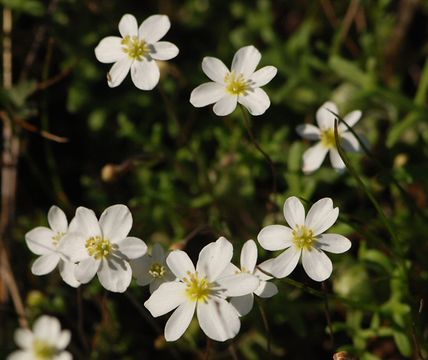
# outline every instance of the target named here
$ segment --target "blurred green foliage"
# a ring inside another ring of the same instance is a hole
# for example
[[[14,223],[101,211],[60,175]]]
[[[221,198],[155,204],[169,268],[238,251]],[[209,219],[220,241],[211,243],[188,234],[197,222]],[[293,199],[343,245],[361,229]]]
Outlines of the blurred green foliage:
[[[164,319],[152,319],[142,307],[149,290],[132,286],[126,295],[107,294],[96,281],[76,291],[62,283],[57,273],[35,278],[29,270],[33,258],[26,247],[23,234],[32,228],[46,223],[45,215],[51,203],[61,205],[71,218],[76,206],[85,205],[99,213],[110,204],[125,203],[131,208],[134,218],[132,234],[152,243],[184,248],[194,257],[206,243],[224,235],[235,244],[236,257],[244,240],[255,238],[263,225],[283,223],[282,205],[287,196],[296,195],[310,203],[328,195],[341,210],[336,230],[351,239],[354,245],[348,254],[333,257],[334,271],[327,288],[334,343],[330,339],[322,289],[298,268],[291,276],[303,286],[278,279],[279,295],[262,301],[271,329],[267,334],[257,307],[243,319],[241,333],[231,342],[213,345],[212,358],[266,359],[266,337],[272,338],[272,358],[305,359],[328,359],[338,350],[345,350],[360,360],[420,358],[427,355],[428,319],[421,302],[428,296],[427,221],[428,121],[427,100],[428,82],[428,4],[424,1],[346,1],[192,0],[124,1],[102,0],[1,0],[2,6],[13,9],[13,89],[0,91],[1,109],[41,129],[69,139],[67,144],[53,142],[17,126],[23,144],[19,168],[17,215],[9,245],[13,268],[31,320],[43,313],[54,314],[73,334],[71,349],[76,359],[118,359],[202,357],[207,343],[195,322],[177,343],[167,344],[161,337]],[[229,65],[237,48],[253,43],[262,53],[261,65],[275,65],[280,72],[266,88],[273,104],[263,116],[252,118],[252,129],[262,148],[271,156],[277,172],[278,192],[273,194],[271,168],[249,139],[239,110],[226,118],[217,118],[209,107],[195,110],[189,103],[190,90],[206,80],[200,66],[203,56],[216,56]],[[162,78],[156,89],[146,93],[135,88],[128,77],[118,88],[109,89],[105,80],[109,65],[97,63],[93,49],[103,37],[118,34],[117,25],[123,13],[133,13],[140,22],[153,13],[168,14],[173,25],[165,38],[180,47],[180,56],[162,65]],[[353,155],[350,161],[367,188],[381,206],[395,235],[393,240],[361,187],[349,172],[339,174],[326,165],[310,176],[301,173],[301,157],[308,145],[295,133],[295,126],[304,122],[313,123],[316,110],[325,100],[337,101],[342,114],[360,108],[364,114],[356,130],[369,139],[373,156]],[[11,301],[1,305],[0,358],[14,350],[13,333],[18,323]],[[25,59],[39,40],[34,60],[29,67]],[[262,259],[272,255],[260,250]]]

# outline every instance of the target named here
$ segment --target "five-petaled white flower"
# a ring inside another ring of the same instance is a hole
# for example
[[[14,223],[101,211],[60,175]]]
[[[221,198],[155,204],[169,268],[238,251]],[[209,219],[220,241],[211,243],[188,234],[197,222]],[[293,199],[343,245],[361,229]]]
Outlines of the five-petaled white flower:
[[[261,58],[260,52],[253,46],[245,46],[238,50],[234,56],[231,67],[231,71],[229,71],[222,61],[213,57],[205,57],[202,62],[202,68],[204,72],[212,81],[199,86],[192,91],[190,99],[191,104],[196,107],[202,107],[215,103],[213,110],[216,115],[221,116],[226,116],[234,111],[238,102],[246,107],[252,115],[261,115],[270,107],[270,100],[267,94],[260,87],[266,85],[277,74],[277,69],[273,66],[266,66],[256,71],[255,70]]]
[[[130,14],[124,14],[119,23],[119,31],[122,37],[112,36],[107,37],[101,40],[95,50],[96,58],[103,63],[114,63],[107,76],[108,84],[111,88],[120,85],[130,70],[132,80],[136,87],[143,90],[151,90],[159,83],[160,74],[159,68],[155,60],[168,60],[176,57],[179,51],[175,45],[169,42],[163,41],[159,41],[168,31],[170,27],[170,22],[168,16],[164,15],[153,15],[148,18],[138,27],[136,18]]]
[[[234,308],[226,299],[227,297],[242,296],[253,292],[259,285],[259,278],[250,274],[244,273],[222,276],[224,271],[232,259],[233,253],[232,244],[226,239],[222,237],[215,242],[209,244],[200,251],[196,269],[186,253],[180,250],[176,250],[170,253],[166,260],[169,267],[179,281],[167,282],[159,287],[144,304],[155,318],[176,309],[167,321],[164,334],[167,341],[174,341],[181,337],[190,324],[195,310],[200,327],[209,338],[218,341],[224,341],[237,335],[240,328],[240,322],[238,314]]]
[[[21,349],[13,352],[7,358],[7,360],[71,360],[72,356],[69,352],[64,350],[70,342],[71,334],[69,330],[61,330],[61,326],[59,322],[56,318],[44,315],[38,318],[35,322],[33,327],[33,331],[21,328],[16,330],[14,338],[16,343]]]
[[[61,245],[62,251],[74,262],[78,263],[75,272],[76,279],[82,283],[87,283],[97,274],[99,280],[103,287],[112,292],[124,292],[130,284],[132,277],[132,271],[128,261],[143,256],[147,250],[146,244],[141,240],[135,237],[127,237],[132,225],[132,214],[125,205],[112,205],[105,210],[98,221],[93,211],[84,207],[77,208],[75,216],[69,227],[69,231],[65,236]]]
[[[58,266],[62,279],[68,284],[73,287],[78,287],[80,284],[74,276],[74,272],[76,265],[68,260],[59,250],[61,242],[68,230],[68,222],[66,216],[62,210],[56,206],[52,206],[48,213],[48,221],[50,228],[41,226],[35,228],[25,234],[25,239],[28,247],[35,255],[40,255],[32,265],[31,270],[34,275],[44,275],[50,273]]]
[[[144,286],[149,285],[150,293],[153,293],[162,283],[175,280],[175,277],[166,263],[166,256],[168,255],[164,250],[160,244],[157,243],[153,246],[151,255],[147,254],[137,259],[130,261],[133,274],[137,281],[137,284]]]
[[[306,173],[311,173],[319,168],[328,152],[330,157],[330,161],[333,167],[338,170],[343,170],[345,165],[337,150],[334,132],[334,125],[337,118],[334,114],[338,114],[338,110],[336,104],[332,102],[325,102],[318,110],[316,114],[316,120],[319,127],[309,124],[299,125],[296,129],[300,136],[309,140],[319,140],[319,142],[305,151],[303,158],[303,171]],[[360,151],[360,144],[356,138],[347,128],[344,123],[339,123],[338,128],[338,135],[344,150],[355,152]],[[362,114],[360,110],[355,110],[345,116],[343,120],[351,127],[357,123],[360,119]]]
[[[249,313],[253,307],[254,299],[254,294],[263,298],[268,298],[273,296],[278,293],[278,287],[274,284],[267,281],[273,278],[265,274],[256,268],[258,253],[256,243],[252,240],[248,240],[242,247],[240,258],[240,268],[239,268],[231,263],[226,269],[224,274],[231,274],[248,273],[257,276],[260,280],[259,287],[252,293],[245,295],[231,298],[230,302],[238,312],[239,316],[243,316]]]
[[[324,198],[314,203],[305,217],[305,210],[299,199],[293,196],[286,200],[284,206],[284,216],[290,227],[279,225],[272,225],[264,227],[258,235],[258,241],[264,249],[271,251],[287,249],[282,254],[259,265],[260,269],[279,278],[285,277],[293,271],[301,256],[304,269],[310,278],[316,281],[323,281],[330,277],[332,270],[332,263],[323,250],[332,253],[344,253],[351,247],[351,242],[344,236],[337,234],[322,234],[334,224],[338,217],[339,209],[334,207],[331,198]]]

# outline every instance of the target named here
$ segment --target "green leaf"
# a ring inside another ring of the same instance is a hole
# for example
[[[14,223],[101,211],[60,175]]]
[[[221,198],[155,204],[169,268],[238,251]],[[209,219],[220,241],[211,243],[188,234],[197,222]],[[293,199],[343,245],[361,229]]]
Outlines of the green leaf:
[[[394,340],[401,354],[406,357],[410,357],[412,354],[412,345],[408,335],[401,331],[395,330],[393,334]]]
[[[45,11],[45,7],[44,6],[40,1],[36,0],[0,0],[0,4],[1,4],[5,7],[7,7],[15,11],[22,12],[30,15],[37,16],[39,17],[43,15]]]

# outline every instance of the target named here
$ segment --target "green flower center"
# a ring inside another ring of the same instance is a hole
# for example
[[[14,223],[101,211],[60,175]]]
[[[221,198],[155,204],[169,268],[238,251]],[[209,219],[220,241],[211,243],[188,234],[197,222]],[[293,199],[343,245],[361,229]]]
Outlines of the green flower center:
[[[208,281],[206,277],[199,278],[198,274],[197,272],[193,273],[188,272],[188,278],[184,278],[183,280],[187,285],[186,294],[191,301],[200,301],[207,302],[210,296],[214,291],[214,285]]]
[[[57,351],[56,347],[42,340],[36,339],[33,342],[33,347],[35,358],[35,359],[40,360],[49,360],[53,359],[57,355]]]
[[[293,239],[293,243],[295,244],[297,248],[302,249],[311,250],[313,246],[313,243],[317,241],[314,235],[312,230],[304,226],[297,225],[295,229],[292,231]]]
[[[233,95],[244,95],[247,91],[249,89],[249,85],[248,81],[245,80],[242,74],[236,74],[232,71],[226,75],[224,80],[226,84],[226,88],[229,93]]]
[[[127,35],[122,39],[121,44],[123,45],[122,49],[132,60],[142,61],[143,59],[150,51],[149,45],[145,41],[140,39],[136,36],[132,36]]]
[[[94,236],[86,240],[85,246],[90,256],[92,256],[96,259],[99,260],[108,256],[115,250],[117,250],[117,245],[112,243],[108,240],[100,236]]]
[[[159,263],[153,263],[151,267],[150,268],[149,273],[152,277],[157,279],[162,278],[163,278],[166,272],[167,271],[165,266],[164,266]]]
[[[54,246],[57,246],[59,243],[61,239],[65,234],[66,233],[61,232],[57,232],[51,239]]]
[[[335,138],[334,129],[333,128],[329,128],[329,129],[323,131],[322,130],[320,134],[321,142],[323,146],[329,149],[334,148],[336,148],[336,142]]]

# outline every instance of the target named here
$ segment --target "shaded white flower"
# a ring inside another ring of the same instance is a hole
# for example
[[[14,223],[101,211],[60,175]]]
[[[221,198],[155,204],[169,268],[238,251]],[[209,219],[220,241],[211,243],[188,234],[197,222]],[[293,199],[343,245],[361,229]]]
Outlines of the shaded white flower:
[[[351,241],[339,234],[322,234],[334,224],[338,217],[339,209],[334,207],[331,198],[323,198],[312,205],[306,216],[304,207],[298,198],[293,196],[286,200],[284,206],[284,216],[290,227],[279,225],[272,225],[264,227],[258,235],[258,241],[263,248],[270,251],[285,250],[282,254],[259,265],[260,269],[279,278],[287,277],[294,269],[301,258],[303,267],[308,276],[316,281],[323,281],[330,277],[332,270],[332,263],[324,251],[337,254],[345,252],[351,248]]]
[[[318,110],[316,114],[316,120],[319,127],[309,124],[299,125],[296,129],[300,136],[309,140],[319,140],[316,144],[305,151],[303,158],[303,172],[308,173],[313,172],[319,168],[328,152],[329,152],[330,161],[333,167],[338,170],[343,170],[345,165],[337,150],[334,133],[334,127],[336,116],[332,113],[339,114],[336,104],[332,102],[325,102]],[[344,150],[349,151],[356,152],[360,151],[360,144],[356,138],[347,128],[345,124],[339,122],[338,127],[338,135]],[[354,126],[360,119],[362,114],[360,110],[355,110],[345,116],[343,119],[350,127]]]
[[[246,107],[252,115],[261,115],[270,107],[270,100],[265,91],[260,88],[270,82],[277,73],[277,69],[273,66],[266,66],[255,72],[256,68],[261,58],[260,52],[253,46],[246,46],[239,49],[234,56],[231,67],[231,71],[227,68],[221,60],[213,57],[205,57],[202,62],[202,68],[204,72],[212,81],[199,86],[192,91],[190,99],[191,104],[196,107],[203,107],[215,103],[213,110],[216,115],[221,116],[226,116],[234,111],[238,102]]]
[[[132,80],[136,87],[143,90],[150,90],[154,88],[159,81],[160,75],[159,68],[155,60],[168,60],[176,57],[179,51],[175,45],[169,42],[163,41],[159,41],[167,33],[170,28],[170,21],[167,15],[153,15],[149,17],[138,27],[136,18],[130,14],[124,14],[119,23],[119,31],[122,37],[110,36],[102,39],[95,49],[96,58],[103,63],[114,63],[107,76],[108,84],[111,88],[120,85],[130,70]]]
[[[254,294],[263,298],[268,298],[273,296],[278,293],[278,287],[274,284],[267,281],[273,278],[265,274],[256,268],[258,253],[256,243],[252,240],[248,240],[242,247],[240,258],[240,268],[231,263],[228,266],[224,274],[232,274],[247,273],[252,274],[258,277],[260,281],[258,288],[252,293],[237,297],[232,297],[230,302],[238,312],[239,316],[243,316],[249,313],[253,307],[254,299]]]
[[[147,252],[147,246],[143,241],[135,237],[127,237],[132,225],[132,216],[127,206],[118,204],[108,207],[102,214],[98,221],[93,211],[84,207],[79,207],[69,227],[69,231],[65,236],[61,244],[62,251],[74,262],[78,263],[74,273],[80,283],[87,283],[97,274],[99,280],[103,287],[112,292],[124,292],[130,284],[132,277],[132,271],[128,260],[139,258]]]
[[[50,228],[42,226],[33,229],[25,234],[26,243],[29,249],[36,255],[40,255],[32,265],[31,270],[34,275],[44,275],[50,273],[58,266],[62,279],[68,284],[73,287],[78,287],[80,284],[74,276],[75,264],[71,262],[59,251],[60,245],[64,237],[68,230],[68,222],[66,216],[62,210],[58,206],[53,206],[49,209],[48,216],[48,221]]]
[[[150,293],[153,293],[162,283],[175,280],[175,277],[166,263],[166,256],[168,255],[164,250],[160,244],[157,243],[153,246],[151,255],[147,254],[137,259],[130,261],[133,275],[136,279],[138,284],[142,286],[149,285]]]
[[[61,330],[61,326],[59,321],[56,318],[44,315],[38,318],[35,322],[33,327],[33,331],[21,328],[16,330],[14,335],[15,343],[22,349],[12,352],[7,358],[7,360],[71,360],[72,356],[69,352],[64,350],[70,342],[71,334],[69,330]]]
[[[167,341],[174,341],[181,337],[189,325],[195,312],[200,326],[204,333],[210,338],[217,341],[224,341],[237,335],[240,328],[240,322],[238,314],[234,308],[226,299],[227,297],[240,296],[252,293],[259,285],[259,279],[251,274],[243,273],[223,276],[224,271],[232,259],[233,253],[232,244],[226,239],[222,237],[215,242],[210,243],[201,250],[196,267],[196,270],[189,256],[183,251],[179,250],[171,251],[166,260],[169,267],[178,280],[164,283],[154,292],[144,305],[155,318],[176,309],[167,321],[164,334]]]

